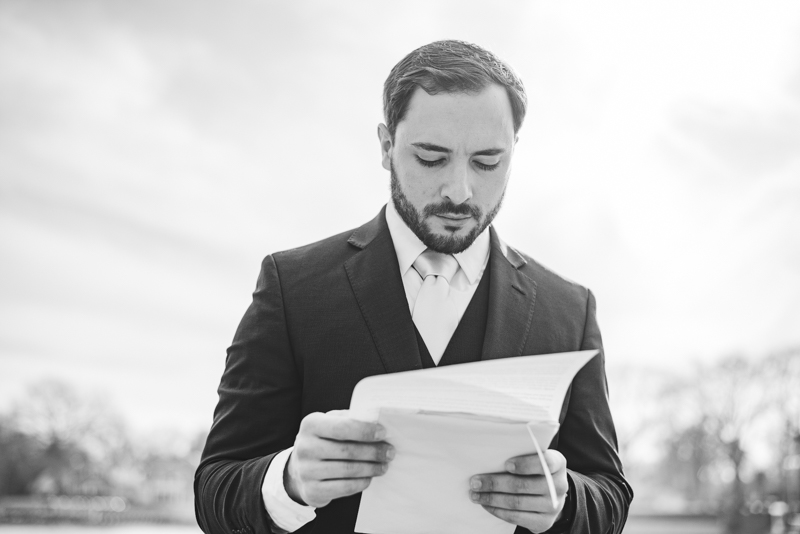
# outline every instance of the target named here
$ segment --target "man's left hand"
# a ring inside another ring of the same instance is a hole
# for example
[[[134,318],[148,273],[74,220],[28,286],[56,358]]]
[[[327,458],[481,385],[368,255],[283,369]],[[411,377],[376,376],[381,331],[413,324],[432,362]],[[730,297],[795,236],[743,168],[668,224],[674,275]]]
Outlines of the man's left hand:
[[[566,460],[560,452],[553,450],[546,450],[544,456],[553,478],[558,504],[554,509],[540,460],[537,454],[516,457],[508,460],[504,466],[508,472],[476,475],[470,479],[470,497],[472,501],[483,506],[488,512],[509,523],[526,528],[533,532],[542,532],[550,528],[558,518],[564,506],[568,486]]]

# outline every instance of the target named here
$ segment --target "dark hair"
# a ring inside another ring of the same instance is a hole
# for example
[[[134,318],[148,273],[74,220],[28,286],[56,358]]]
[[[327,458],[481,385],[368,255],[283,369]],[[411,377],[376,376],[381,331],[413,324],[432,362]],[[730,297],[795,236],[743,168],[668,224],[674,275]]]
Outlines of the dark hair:
[[[386,125],[393,139],[398,124],[405,117],[410,99],[417,87],[421,87],[429,94],[464,92],[478,92],[494,82],[504,87],[508,95],[512,110],[514,131],[518,132],[523,122],[527,107],[527,99],[522,82],[509,66],[490,52],[476,45],[456,40],[442,40],[425,45],[410,53],[394,66],[384,84],[383,102]]]

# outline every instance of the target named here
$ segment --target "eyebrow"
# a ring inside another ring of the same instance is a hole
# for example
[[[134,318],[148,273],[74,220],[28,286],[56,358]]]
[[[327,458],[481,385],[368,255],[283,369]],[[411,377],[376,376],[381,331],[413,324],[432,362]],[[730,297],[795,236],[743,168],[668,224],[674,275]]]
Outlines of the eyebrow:
[[[452,150],[438,145],[422,142],[415,143],[411,145],[423,150],[448,154],[452,153]],[[491,156],[501,154],[505,152],[505,150],[501,148],[492,148],[478,151],[472,154],[475,156]]]
[[[439,146],[434,144],[422,142],[418,142],[416,143],[412,143],[412,145],[423,150],[435,152],[448,153],[452,153],[452,150],[444,147]]]

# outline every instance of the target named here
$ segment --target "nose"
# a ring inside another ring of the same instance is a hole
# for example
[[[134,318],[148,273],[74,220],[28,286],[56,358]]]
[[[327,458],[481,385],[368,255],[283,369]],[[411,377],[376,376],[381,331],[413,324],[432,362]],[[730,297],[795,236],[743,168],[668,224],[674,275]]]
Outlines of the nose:
[[[466,162],[462,164],[455,164],[450,166],[451,171],[445,179],[445,183],[441,187],[440,193],[442,197],[448,199],[456,205],[461,204],[472,198],[472,189],[470,179],[470,171],[468,163]]]

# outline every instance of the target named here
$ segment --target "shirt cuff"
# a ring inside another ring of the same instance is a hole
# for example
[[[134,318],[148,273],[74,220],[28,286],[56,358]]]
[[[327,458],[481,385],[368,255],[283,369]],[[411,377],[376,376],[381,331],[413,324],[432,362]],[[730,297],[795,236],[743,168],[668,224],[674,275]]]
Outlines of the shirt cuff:
[[[265,508],[273,523],[273,530],[281,534],[295,531],[314,519],[316,515],[314,507],[302,505],[293,500],[286,491],[284,486],[283,477],[285,466],[294,447],[291,447],[282,451],[274,456],[267,470],[262,487],[262,496]]]

